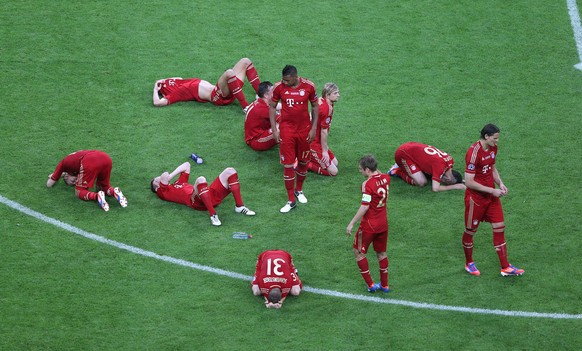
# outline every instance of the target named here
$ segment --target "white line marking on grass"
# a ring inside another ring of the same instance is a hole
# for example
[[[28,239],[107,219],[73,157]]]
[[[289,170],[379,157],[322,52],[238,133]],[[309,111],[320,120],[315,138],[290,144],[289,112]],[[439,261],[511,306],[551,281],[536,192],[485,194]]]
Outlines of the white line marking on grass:
[[[572,27],[573,27],[574,37],[576,44],[578,52],[580,63],[573,66],[577,69],[582,70],[582,27],[576,0],[567,0],[567,4],[571,21]]]
[[[184,260],[158,254],[109,239],[83,230],[68,224],[42,214],[0,195],[0,202],[12,208],[25,214],[55,226],[86,238],[125,250],[132,253],[191,268],[237,279],[251,281],[253,276],[245,275],[195,263]],[[498,315],[516,317],[546,318],[559,319],[582,319],[582,314],[544,313],[519,311],[495,310],[423,303],[370,296],[351,294],[330,290],[314,288],[308,286],[304,286],[304,291],[322,295],[361,301],[404,306],[416,308],[482,314]]]

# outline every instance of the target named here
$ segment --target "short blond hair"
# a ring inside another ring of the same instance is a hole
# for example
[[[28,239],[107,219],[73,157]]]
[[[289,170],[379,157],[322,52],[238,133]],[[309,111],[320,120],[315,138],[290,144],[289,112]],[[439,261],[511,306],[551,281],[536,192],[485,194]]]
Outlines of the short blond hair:
[[[335,83],[329,82],[325,84],[322,91],[322,97],[325,98],[332,93],[339,90],[338,86]]]

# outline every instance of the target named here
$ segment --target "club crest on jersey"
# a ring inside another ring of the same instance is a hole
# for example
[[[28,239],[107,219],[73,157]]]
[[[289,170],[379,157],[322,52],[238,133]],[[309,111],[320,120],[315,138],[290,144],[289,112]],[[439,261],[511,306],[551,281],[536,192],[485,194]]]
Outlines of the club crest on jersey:
[[[332,118],[328,117],[326,119],[326,124],[330,124],[331,119]]]
[[[469,164],[468,167],[469,170],[474,171],[475,169],[475,165],[473,164]]]
[[[304,88],[303,90],[302,88],[299,92],[300,97],[301,96],[304,96],[305,94]]]
[[[491,158],[494,159],[495,158],[495,154],[493,151],[491,154]]]

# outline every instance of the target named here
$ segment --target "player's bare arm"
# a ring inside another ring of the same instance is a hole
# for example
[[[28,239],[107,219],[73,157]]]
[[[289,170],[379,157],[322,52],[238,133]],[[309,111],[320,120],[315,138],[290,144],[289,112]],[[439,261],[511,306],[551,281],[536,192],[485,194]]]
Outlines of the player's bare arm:
[[[323,129],[322,127],[321,132],[320,139],[322,150],[322,161],[326,164],[328,164],[330,160],[329,159],[329,152],[328,141],[329,129]]]
[[[482,192],[491,194],[496,197],[499,197],[503,195],[503,193],[501,189],[493,188],[485,186],[476,182],[474,178],[475,178],[475,174],[465,173],[465,183],[466,187],[475,190]]]
[[[318,113],[319,107],[317,103],[317,101],[313,102],[311,102],[311,107],[312,107],[311,111],[312,125],[310,132],[309,132],[307,141],[310,143],[314,140],[317,129],[318,117]]]
[[[361,220],[367,211],[368,211],[369,205],[361,205],[360,207],[353,218],[348,225],[346,229],[346,234],[347,236],[351,236],[354,225]]]
[[[278,102],[269,101],[269,118],[274,139],[279,143],[280,143],[280,137],[278,127],[276,123],[277,110],[277,106]]]
[[[500,175],[494,163],[492,173],[495,183],[500,187],[498,188],[502,191],[502,195],[506,195],[508,191],[507,187],[504,184],[500,178]]]
[[[52,177],[53,173],[52,173],[48,175],[47,186],[48,188],[49,186],[49,188],[54,186],[54,184],[58,181],[53,180]]]
[[[162,84],[165,79],[160,79],[154,84],[153,93],[153,102],[154,106],[159,107],[167,106],[168,104],[168,100],[164,98],[160,98],[159,93]]]

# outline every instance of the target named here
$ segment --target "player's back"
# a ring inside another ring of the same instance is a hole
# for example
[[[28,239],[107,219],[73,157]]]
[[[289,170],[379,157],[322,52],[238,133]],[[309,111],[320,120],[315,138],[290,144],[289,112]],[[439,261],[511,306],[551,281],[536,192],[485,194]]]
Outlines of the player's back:
[[[364,194],[370,195],[370,200],[368,204],[368,209],[360,223],[364,226],[364,230],[374,233],[382,232],[388,229],[387,210],[387,202],[389,194],[390,176],[382,173],[377,173],[365,181],[363,185],[364,190]]]

